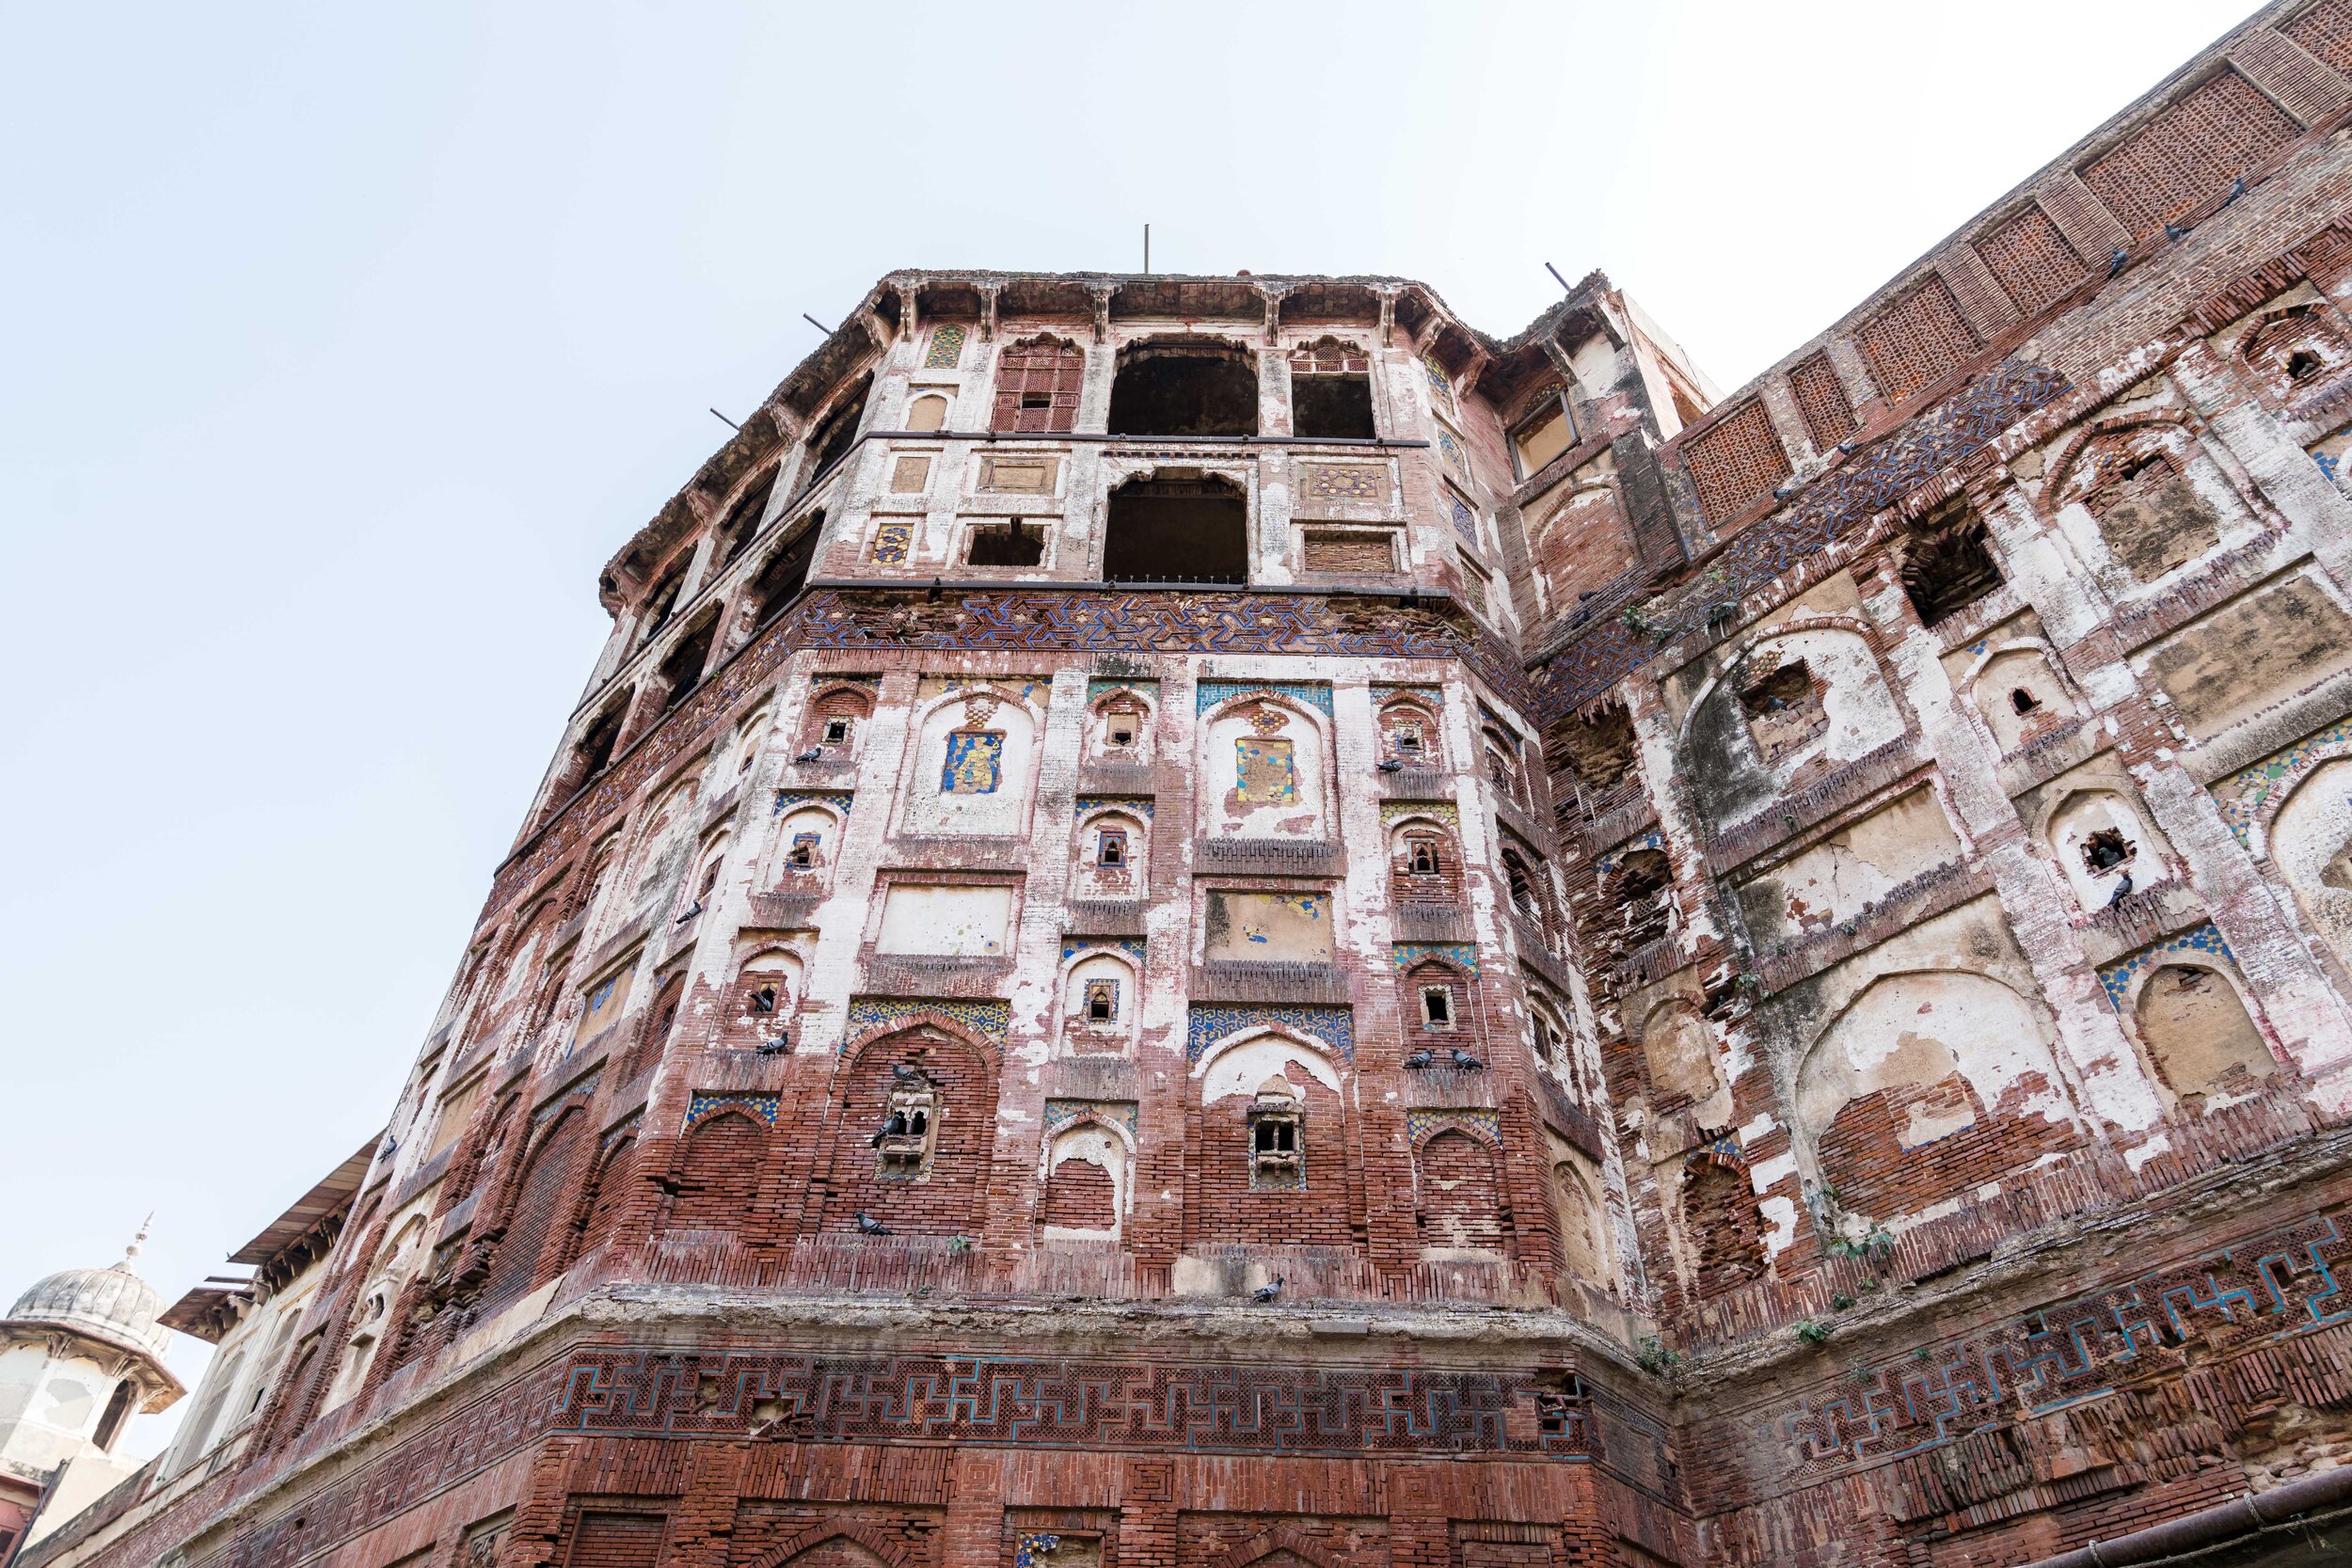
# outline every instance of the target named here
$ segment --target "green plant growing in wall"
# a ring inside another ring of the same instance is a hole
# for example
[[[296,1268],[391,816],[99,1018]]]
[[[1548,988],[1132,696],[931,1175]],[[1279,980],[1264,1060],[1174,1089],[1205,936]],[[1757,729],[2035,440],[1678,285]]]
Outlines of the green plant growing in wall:
[[[1682,1358],[1679,1352],[1668,1346],[1658,1336],[1647,1336],[1641,1340],[1635,1359],[1638,1366],[1654,1375],[1670,1376],[1678,1370]]]
[[[1833,1336],[1833,1328],[1829,1324],[1808,1318],[1797,1322],[1795,1333],[1799,1339],[1810,1345],[1819,1346],[1827,1342]]]

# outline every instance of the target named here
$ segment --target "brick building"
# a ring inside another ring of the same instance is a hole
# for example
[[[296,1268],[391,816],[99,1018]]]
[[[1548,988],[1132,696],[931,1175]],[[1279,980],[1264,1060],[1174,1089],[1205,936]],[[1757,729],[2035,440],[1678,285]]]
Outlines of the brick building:
[[[1508,341],[1473,330],[1422,283],[1383,278],[894,273],[613,559],[598,585],[615,626],[402,1096],[229,1456],[181,1453],[25,1554],[49,1565],[867,1568],[1374,1568],[2026,1563],[2103,1542],[2109,1563],[2207,1545],[2281,1563],[2312,1538],[2265,1521],[2352,1506],[2352,1311],[2332,1273],[2352,1252],[2352,0],[2265,9],[1750,385],[1722,396],[1597,274]]]

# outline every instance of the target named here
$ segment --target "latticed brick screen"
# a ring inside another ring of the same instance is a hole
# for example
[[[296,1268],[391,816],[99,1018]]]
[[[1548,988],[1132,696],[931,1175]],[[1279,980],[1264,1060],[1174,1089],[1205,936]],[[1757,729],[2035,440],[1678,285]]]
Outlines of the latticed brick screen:
[[[1075,346],[1047,341],[1009,345],[999,357],[992,428],[1000,432],[1033,433],[1066,433],[1073,430],[1085,372],[1085,353]]]
[[[564,1560],[570,1568],[653,1568],[659,1559],[665,1520],[660,1515],[591,1513],[581,1514],[570,1553]]]
[[[2280,27],[2279,31],[2313,56],[2341,73],[2352,74],[2352,0],[2324,0]]]
[[[2222,195],[2234,179],[2296,135],[2296,123],[2245,78],[2226,69],[2173,106],[2155,117],[2135,135],[2082,171],[2084,182],[2137,240],[2207,198]]]
[[[1389,538],[1382,534],[1315,531],[1306,534],[1304,544],[1304,564],[1309,571],[1348,573],[1388,573],[1395,570],[1394,552]]]
[[[1809,437],[1817,449],[1827,450],[1851,433],[1856,424],[1852,408],[1825,350],[1817,352],[1792,367],[1788,376],[1790,388]]]
[[[1691,439],[1684,448],[1685,463],[1708,519],[1718,522],[1727,520],[1755,499],[1770,491],[1792,470],[1760,399],[1751,399]]]
[[[1977,242],[1976,251],[2021,314],[2031,314],[2081,280],[2087,270],[2081,258],[2068,245],[2053,220],[2038,207],[2030,207]]]
[[[1931,275],[1861,327],[1855,336],[1879,389],[1890,404],[1899,404],[1947,372],[1980,346],[1949,287],[1940,275]]]

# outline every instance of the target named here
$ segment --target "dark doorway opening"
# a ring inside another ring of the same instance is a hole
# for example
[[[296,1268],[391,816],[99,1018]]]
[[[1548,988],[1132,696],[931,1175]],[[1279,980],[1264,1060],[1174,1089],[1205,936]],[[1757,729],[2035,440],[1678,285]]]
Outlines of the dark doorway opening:
[[[1258,388],[1251,356],[1233,345],[1202,340],[1150,341],[1131,346],[1120,355],[1112,389],[1107,426],[1112,435],[1236,436],[1254,436],[1258,431]]]
[[[1237,584],[1248,581],[1247,504],[1239,488],[1219,478],[1156,475],[1129,482],[1109,497],[1103,573],[1106,579],[1119,582],[1168,581]]]

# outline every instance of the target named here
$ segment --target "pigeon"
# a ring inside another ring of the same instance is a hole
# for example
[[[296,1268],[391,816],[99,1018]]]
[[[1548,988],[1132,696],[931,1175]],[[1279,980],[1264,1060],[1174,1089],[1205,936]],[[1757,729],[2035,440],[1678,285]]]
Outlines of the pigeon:
[[[2113,907],[2121,903],[2133,890],[2133,879],[2127,870],[2120,877],[2108,901],[2108,907]]]
[[[1484,1069],[1486,1063],[1460,1047],[1454,1047],[1451,1053],[1451,1063],[1456,1069],[1472,1070]]]
[[[2176,243],[2190,231],[2190,226],[2183,224],[2168,224],[2164,227],[2167,239]]]
[[[1787,711],[1789,705],[1786,700],[1777,696],[1770,697],[1765,705],[1767,712],[1780,712]]]
[[[1376,765],[1377,769],[1384,772],[1394,772],[1400,770],[1404,766],[1401,760],[1393,757],[1381,759]]]
[[[762,1041],[756,1049],[760,1054],[775,1054],[789,1051],[791,1042],[787,1033]]]
[[[823,753],[823,746],[812,746],[795,755],[794,761],[799,764],[809,764],[818,761]]]
[[[1433,1066],[1433,1053],[1426,1048],[1415,1050],[1404,1059],[1403,1066],[1409,1069],[1422,1069]]]
[[[1253,1291],[1251,1296],[1252,1301],[1261,1304],[1270,1304],[1279,1296],[1284,1282],[1283,1276],[1278,1275],[1273,1281]]]
[[[879,1221],[872,1218],[861,1210],[855,1216],[856,1227],[861,1234],[871,1236],[887,1236],[893,1233],[890,1228]]]
[[[2106,277],[2111,278],[2117,276],[2128,262],[2129,253],[2124,247],[2117,246],[2111,252]]]
[[[869,1141],[871,1147],[878,1148],[886,1138],[905,1134],[908,1130],[908,1119],[903,1111],[894,1111]]]
[[[924,1075],[920,1069],[902,1063],[892,1065],[892,1072],[895,1080],[902,1083],[921,1079]]]
[[[696,899],[690,908],[674,921],[674,925],[682,925],[693,919],[705,911],[699,899]]]
[[[2246,180],[2240,176],[2233,182],[2221,205],[2225,207],[2239,199],[2247,191]]]

